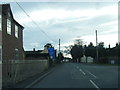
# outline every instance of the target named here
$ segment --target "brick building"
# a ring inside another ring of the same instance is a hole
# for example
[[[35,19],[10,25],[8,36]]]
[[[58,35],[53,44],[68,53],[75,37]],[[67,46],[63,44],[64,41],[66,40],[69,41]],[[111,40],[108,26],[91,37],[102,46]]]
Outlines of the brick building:
[[[10,7],[10,4],[0,4],[1,9],[0,12],[0,59],[1,61],[4,60],[2,61],[7,60],[23,60],[24,58],[23,40],[23,31],[24,27],[17,22],[14,18]]]

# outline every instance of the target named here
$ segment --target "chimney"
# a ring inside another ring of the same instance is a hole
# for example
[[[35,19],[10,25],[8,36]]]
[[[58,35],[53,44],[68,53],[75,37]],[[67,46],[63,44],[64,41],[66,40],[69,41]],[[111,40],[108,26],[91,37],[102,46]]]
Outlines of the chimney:
[[[33,51],[35,51],[35,48],[33,48]]]
[[[110,48],[110,43],[109,45],[109,50]]]

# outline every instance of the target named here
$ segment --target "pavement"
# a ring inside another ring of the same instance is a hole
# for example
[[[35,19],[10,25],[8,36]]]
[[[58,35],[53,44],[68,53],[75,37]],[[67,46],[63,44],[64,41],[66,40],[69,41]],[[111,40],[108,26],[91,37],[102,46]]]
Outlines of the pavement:
[[[54,68],[55,67],[49,67],[48,69],[42,72],[28,78],[22,81],[17,83],[14,85],[8,88],[16,89],[14,88],[18,89],[17,88],[23,89],[26,88],[29,88],[37,82],[39,81],[37,80],[41,80],[51,72]]]
[[[82,88],[93,89],[98,90],[105,89],[109,88],[108,89],[118,90],[119,85],[120,86],[118,82],[118,66],[101,65],[93,64],[89,64],[71,63],[63,63],[51,68],[47,71],[41,74],[39,74],[24,81],[19,83],[20,84],[15,85],[14,89],[15,88]]]

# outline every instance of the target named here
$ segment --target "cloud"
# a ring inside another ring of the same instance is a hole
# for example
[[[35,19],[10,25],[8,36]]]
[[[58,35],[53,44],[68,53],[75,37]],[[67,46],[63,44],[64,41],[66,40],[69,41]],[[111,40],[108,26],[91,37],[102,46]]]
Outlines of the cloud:
[[[118,32],[118,27],[114,27],[108,30],[107,29],[99,34],[103,35],[114,34],[116,34],[117,36]]]
[[[38,47],[40,45],[36,42],[34,42],[30,44],[32,47]]]
[[[105,26],[116,25],[118,24],[118,21],[116,20],[114,21],[113,21],[101,24],[100,26]]]
[[[37,25],[36,25],[19,9],[14,9],[16,7],[13,7],[14,14],[15,17],[17,21],[25,27],[24,32],[24,46],[27,48],[31,48],[35,47],[39,49],[39,48],[43,48],[43,47],[46,43],[50,42],[55,45],[54,46],[58,48],[58,40],[60,37],[61,41],[61,45],[67,45],[73,43],[73,39],[78,36],[81,36],[88,44],[90,41],[95,43],[95,30],[98,30],[100,37],[100,39],[98,40],[104,41],[107,43],[115,43],[116,41],[115,37],[113,41],[109,40],[110,36],[114,36],[117,35],[117,29],[118,9],[117,4],[109,3],[98,3],[100,2],[94,3],[83,3],[85,2],[79,3],[54,3],[50,3],[46,2],[48,3],[37,3],[37,6],[36,3],[20,3],[27,12],[34,22],[35,21]],[[45,34],[41,32],[40,27],[45,33],[46,31],[47,35],[43,35]]]
[[[100,7],[102,8],[98,10],[94,9],[96,8],[88,9],[83,10],[85,9],[77,9],[71,10],[71,7],[70,10],[67,10],[63,8],[59,9],[54,8],[40,9],[39,8],[36,10],[29,12],[29,16],[35,21],[37,22],[41,22],[48,21],[49,23],[49,20],[56,19],[60,22],[58,23],[62,22],[60,23],[65,22],[71,22],[75,20],[82,20],[80,21],[84,20],[99,16],[106,15],[117,15],[118,10],[116,9],[118,9],[117,6],[110,6],[106,7],[102,7],[104,8]],[[31,20],[29,18],[25,18],[17,17],[20,21],[22,23],[29,23]],[[23,14],[24,16],[22,17],[27,17]]]

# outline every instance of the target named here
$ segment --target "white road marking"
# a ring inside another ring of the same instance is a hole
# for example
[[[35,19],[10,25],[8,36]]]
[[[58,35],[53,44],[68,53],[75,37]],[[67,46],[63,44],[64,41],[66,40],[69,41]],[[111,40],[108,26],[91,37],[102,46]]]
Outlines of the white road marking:
[[[82,69],[79,70],[85,75],[85,72],[82,71]]]
[[[86,72],[87,72],[94,77],[97,78],[95,75],[90,72],[86,70]]]
[[[101,89],[91,80],[89,80],[93,85],[93,86],[99,90]]]
[[[34,84],[38,82],[43,78],[53,71],[54,69],[55,68],[52,69],[46,73],[44,74],[40,77],[34,81],[30,84],[25,87],[25,88],[29,88],[33,86]]]

